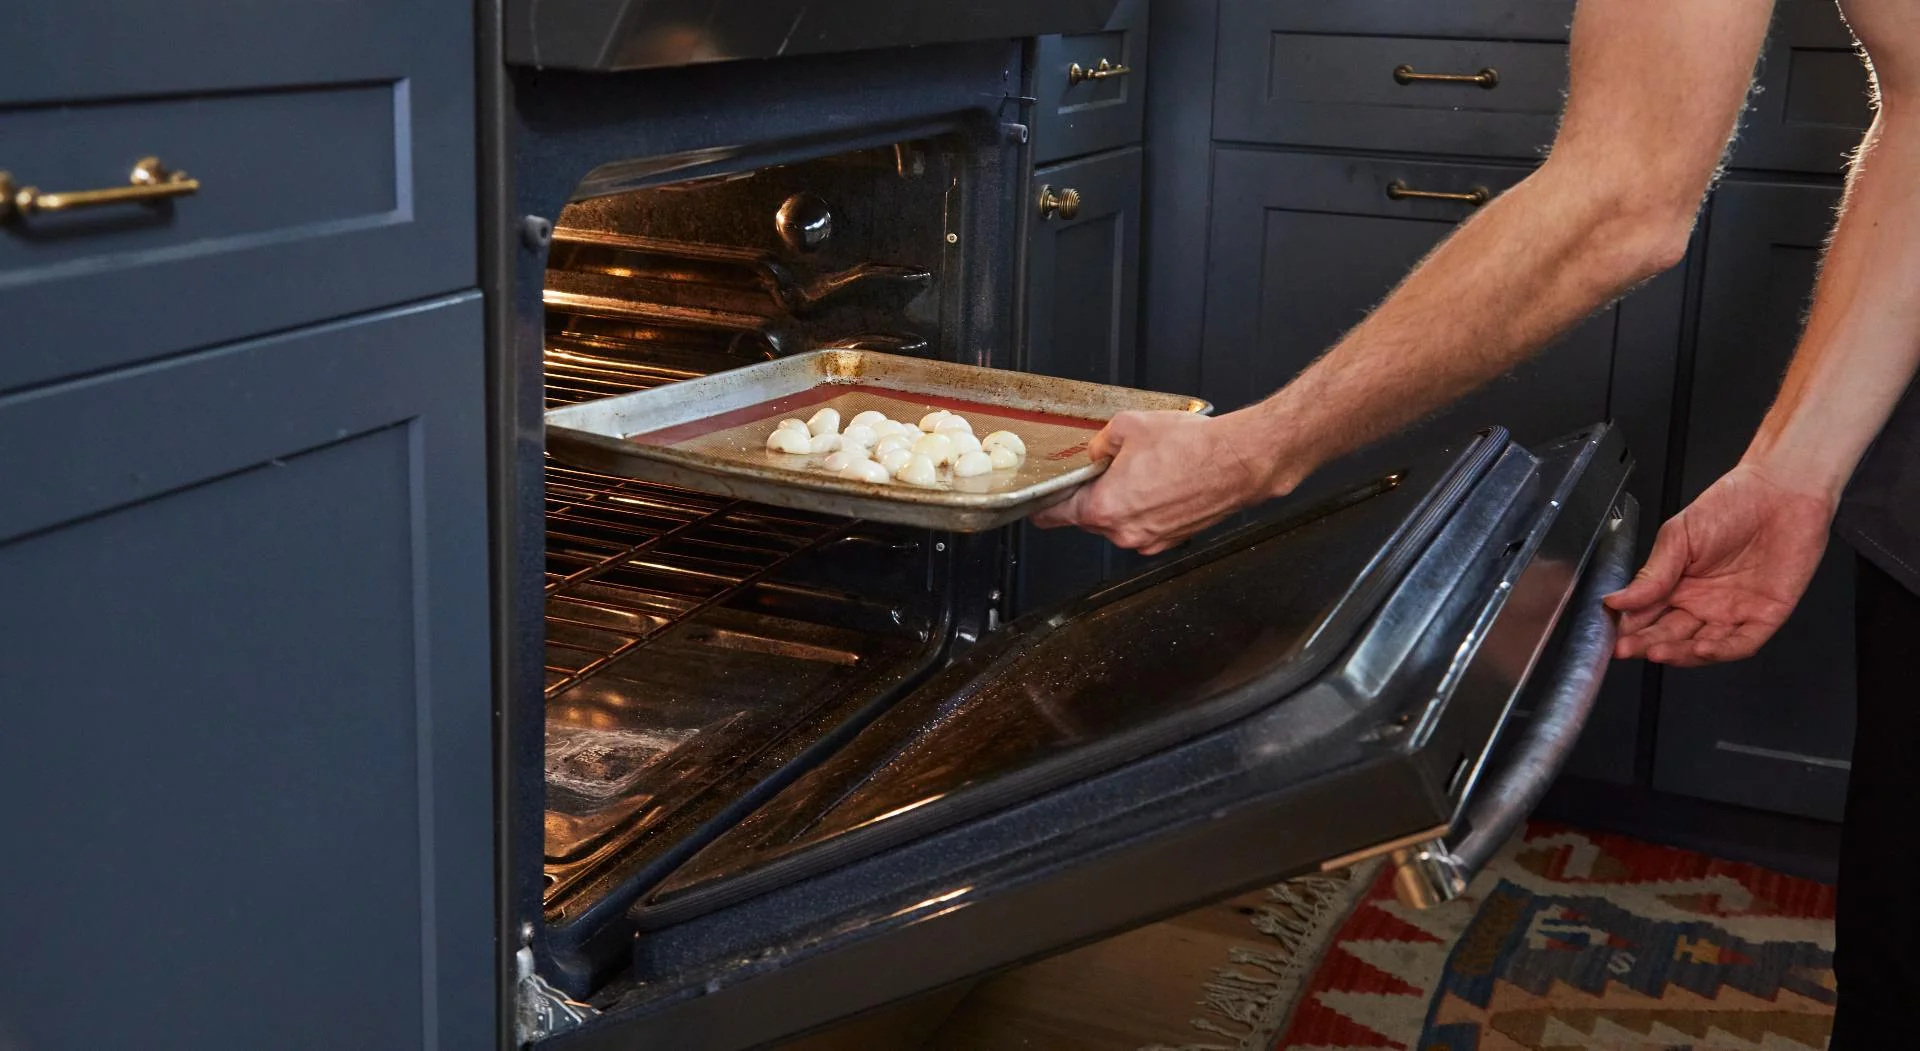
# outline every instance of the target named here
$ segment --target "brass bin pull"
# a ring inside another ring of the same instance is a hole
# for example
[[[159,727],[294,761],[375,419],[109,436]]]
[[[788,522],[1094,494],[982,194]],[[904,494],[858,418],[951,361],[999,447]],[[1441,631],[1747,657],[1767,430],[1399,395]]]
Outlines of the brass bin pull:
[[[1486,204],[1492,196],[1489,190],[1484,187],[1476,186],[1465,192],[1448,192],[1413,189],[1400,180],[1396,179],[1387,184],[1385,191],[1387,197],[1395,201],[1408,199],[1444,201],[1463,203],[1476,207]]]
[[[1043,219],[1051,219],[1056,213],[1062,220],[1070,220],[1076,217],[1081,203],[1081,197],[1078,191],[1072,188],[1063,188],[1056,194],[1050,186],[1042,185],[1038,195],[1038,208]]]
[[[1488,67],[1472,74],[1419,73],[1410,66],[1403,64],[1393,70],[1394,81],[1402,85],[1418,83],[1444,83],[1476,85],[1485,89],[1493,89],[1499,84],[1499,74],[1496,68]]]
[[[1124,64],[1114,64],[1102,57],[1094,67],[1083,67],[1076,62],[1070,65],[1068,72],[1068,85],[1073,86],[1085,81],[1100,80],[1127,75],[1133,71]]]
[[[123,203],[149,203],[195,193],[200,189],[200,182],[183,172],[169,170],[155,157],[146,157],[138,161],[130,173],[128,185],[104,189],[60,192],[43,192],[32,186],[17,187],[8,173],[0,170],[0,220],[9,219],[47,212],[58,212]]]

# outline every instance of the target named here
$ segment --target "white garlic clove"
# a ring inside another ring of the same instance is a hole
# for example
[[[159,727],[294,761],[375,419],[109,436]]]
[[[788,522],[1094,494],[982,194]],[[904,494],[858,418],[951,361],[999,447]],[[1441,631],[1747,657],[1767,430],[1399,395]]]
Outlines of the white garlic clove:
[[[944,420],[952,417],[952,413],[945,409],[933,411],[924,416],[919,423],[919,429],[924,432],[931,433],[937,430],[940,423]]]
[[[805,431],[782,427],[777,429],[768,437],[767,445],[768,451],[788,454],[803,455],[809,453],[811,440]]]
[[[918,455],[924,455],[937,466],[943,466],[953,461],[953,442],[946,434],[930,433],[923,436],[912,445],[912,451]]]
[[[895,480],[920,487],[935,487],[938,483],[938,475],[935,463],[926,455],[912,454],[908,463],[895,474]]]
[[[1009,431],[1002,430],[991,433],[981,441],[982,448],[990,452],[997,447],[1005,447],[1010,449],[1017,457],[1024,458],[1026,454],[1026,448],[1023,440],[1017,435]]]
[[[808,443],[808,452],[815,454],[834,452],[841,447],[841,438],[837,433],[825,432],[813,436]]]
[[[970,423],[962,417],[955,415],[950,415],[936,422],[935,432],[963,432],[969,435],[973,435],[973,429]]]
[[[855,415],[848,423],[849,429],[855,426],[865,426],[878,430],[883,423],[888,422],[887,417],[881,412],[874,410],[865,410]]]
[[[794,418],[788,418],[780,421],[777,427],[788,429],[796,429],[811,434],[805,421]]]
[[[879,438],[883,439],[894,436],[908,436],[920,433],[915,426],[884,418],[881,422],[871,425]]]
[[[823,465],[826,470],[838,472],[853,464],[867,459],[866,450],[857,446],[843,448],[826,457]]]
[[[1021,464],[1021,458],[1008,446],[1003,444],[994,446],[991,450],[987,450],[993,470],[1008,470],[1016,468]]]
[[[876,460],[892,475],[896,475],[912,460],[913,455],[909,449],[903,446],[892,448],[877,455]]]
[[[954,457],[957,458],[968,453],[982,450],[980,441],[971,433],[951,430],[942,430],[935,432],[946,436],[952,444]]]
[[[885,453],[895,449],[910,450],[915,439],[896,434],[880,438],[873,448],[874,457],[878,459]]]
[[[827,434],[836,434],[840,427],[840,415],[837,410],[829,407],[817,411],[807,422],[809,432],[816,437]]]
[[[975,450],[958,457],[953,466],[953,471],[956,477],[971,477],[990,473],[993,469],[990,455],[981,451]]]
[[[889,472],[880,464],[864,458],[847,466],[839,472],[841,477],[845,478],[873,483],[886,483],[890,481]]]
[[[871,426],[856,423],[848,426],[841,434],[843,445],[857,445],[869,448],[873,447],[878,440],[878,436]]]

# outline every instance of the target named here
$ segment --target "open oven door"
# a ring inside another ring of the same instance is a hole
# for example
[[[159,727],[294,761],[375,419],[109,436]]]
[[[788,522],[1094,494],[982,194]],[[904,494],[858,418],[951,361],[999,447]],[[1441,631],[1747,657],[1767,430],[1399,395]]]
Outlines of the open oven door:
[[[1531,452],[1496,431],[1335,501],[1250,527],[1190,556],[997,633],[896,703],[843,748],[714,841],[635,904],[634,970],[595,1000],[600,1014],[539,1044],[543,1048],[748,1048],[989,970],[1037,957],[1285,877],[1392,852],[1410,899],[1450,897],[1520,825],[1577,737],[1611,654],[1612,626],[1598,599],[1627,581],[1637,515],[1622,486],[1630,466],[1620,436],[1602,425]],[[1532,717],[1494,752],[1524,693]]]

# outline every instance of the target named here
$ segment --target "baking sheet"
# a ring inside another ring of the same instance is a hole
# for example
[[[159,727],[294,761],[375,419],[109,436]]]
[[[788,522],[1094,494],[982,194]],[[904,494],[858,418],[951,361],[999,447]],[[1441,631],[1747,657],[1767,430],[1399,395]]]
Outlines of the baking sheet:
[[[833,349],[811,352],[647,390],[551,410],[546,414],[548,450],[556,459],[601,471],[780,506],[953,531],[980,531],[1018,520],[1061,498],[1105,469],[1088,456],[1087,442],[1114,414],[1130,410],[1211,411],[1208,403],[1189,397],[858,350]],[[851,481],[820,470],[824,456],[797,456],[766,451],[766,437],[782,418],[806,418],[825,406],[837,409],[844,422],[868,408],[910,424],[937,408],[964,416],[979,437],[999,429],[1013,431],[1027,444],[1028,457],[1017,469],[961,479],[944,472],[938,488]]]

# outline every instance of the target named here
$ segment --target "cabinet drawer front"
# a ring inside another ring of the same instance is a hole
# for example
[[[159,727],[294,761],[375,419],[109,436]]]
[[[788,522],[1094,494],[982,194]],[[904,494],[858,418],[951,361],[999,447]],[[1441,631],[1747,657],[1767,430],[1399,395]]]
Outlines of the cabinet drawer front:
[[[1038,101],[1034,122],[1034,162],[1040,164],[1139,142],[1143,133],[1147,44],[1147,0],[1122,0],[1105,30],[1097,33],[1040,37],[1036,45],[1034,84]]]
[[[1309,33],[1278,30],[1266,24],[1223,27],[1214,117],[1216,138],[1227,140],[1536,158],[1552,143],[1566,86],[1567,47],[1560,43],[1441,39]]]
[[[127,201],[14,215],[0,223],[0,315],[8,318],[9,353],[0,357],[1,391],[470,287],[476,272],[471,36],[466,8],[437,3],[442,20],[411,35],[402,17],[420,7],[346,3],[306,56],[290,56],[280,69],[259,69],[249,38],[226,40],[207,70],[182,70],[165,60],[132,91],[107,97],[76,82],[62,104],[0,105],[0,167],[16,183],[50,194],[127,187],[136,162],[148,156],[200,183],[196,192],[152,202]],[[16,37],[0,43],[0,98],[16,97],[29,87],[6,63],[24,44]],[[75,50],[61,39],[41,39],[52,53]],[[188,53],[204,45],[197,37],[180,35]],[[117,71],[102,70],[107,86],[120,88]],[[363,44],[358,53],[339,45],[341,35]],[[67,14],[40,19],[65,25]],[[140,5],[118,5],[140,17]]]
[[[1229,29],[1257,24],[1264,28],[1311,33],[1381,33],[1403,36],[1462,37],[1489,39],[1567,41],[1576,0],[1449,0],[1443,4],[1410,0],[1343,0],[1337,4],[1318,0],[1220,0],[1224,23]]]
[[[1756,89],[1750,98],[1729,163],[1734,168],[1837,173],[1845,170],[1850,152],[1857,146],[1872,118],[1868,76],[1852,37],[1831,0],[1782,0],[1776,10],[1769,38],[1756,73]]]

